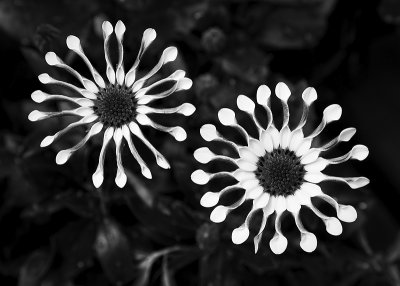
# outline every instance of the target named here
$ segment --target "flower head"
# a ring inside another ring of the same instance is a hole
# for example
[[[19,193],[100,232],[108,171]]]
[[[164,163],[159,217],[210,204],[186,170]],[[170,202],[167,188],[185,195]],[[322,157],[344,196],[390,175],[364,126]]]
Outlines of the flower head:
[[[215,207],[210,216],[211,221],[218,223],[224,221],[228,213],[242,205],[247,200],[252,201],[252,207],[243,224],[232,231],[232,241],[236,244],[241,244],[249,238],[249,223],[256,212],[262,212],[263,217],[258,233],[253,239],[256,253],[268,218],[275,213],[275,234],[270,241],[270,248],[276,254],[283,253],[287,246],[287,240],[281,229],[281,221],[282,215],[286,210],[293,215],[297,227],[301,234],[300,246],[305,251],[310,252],[314,251],[317,245],[317,240],[315,235],[305,229],[300,218],[299,213],[302,206],[306,206],[325,223],[327,232],[333,235],[340,235],[342,231],[342,226],[339,220],[346,222],[353,222],[357,217],[357,211],[351,206],[338,204],[336,200],[323,192],[318,184],[323,181],[331,181],[344,182],[353,189],[359,188],[368,184],[369,180],[364,177],[336,177],[321,173],[327,166],[342,163],[350,159],[363,160],[368,156],[368,148],[363,145],[356,145],[345,155],[334,158],[325,158],[320,155],[336,146],[339,142],[348,141],[352,138],[356,130],[352,128],[345,129],[335,138],[321,146],[311,147],[314,140],[323,130],[328,123],[338,120],[341,116],[342,110],[336,103],[325,108],[321,123],[308,135],[303,134],[303,128],[306,123],[310,106],[317,98],[317,94],[314,88],[309,87],[302,93],[303,103],[303,110],[301,120],[294,129],[289,128],[289,108],[287,102],[291,93],[286,84],[278,83],[275,90],[276,95],[281,101],[283,108],[283,123],[280,130],[275,126],[270,104],[271,92],[267,86],[263,85],[257,89],[257,101],[265,110],[268,116],[268,122],[265,129],[255,115],[255,103],[249,98],[243,95],[237,96],[237,107],[251,117],[258,131],[258,137],[254,138],[237,122],[234,111],[226,108],[221,109],[218,114],[219,120],[223,125],[235,128],[244,136],[248,146],[241,146],[225,138],[219,133],[214,125],[206,124],[200,130],[201,136],[207,141],[221,141],[231,146],[238,154],[238,159],[213,153],[209,148],[205,147],[195,150],[194,156],[198,162],[205,164],[213,160],[225,160],[235,165],[236,169],[232,171],[222,171],[215,173],[209,173],[199,170],[193,172],[191,178],[196,184],[203,185],[215,178],[227,176],[233,178],[238,182],[233,185],[228,186],[217,192],[208,192],[203,195],[200,204],[205,207]],[[311,197],[317,197],[327,202],[335,208],[338,218],[324,215],[311,201]],[[238,201],[229,206],[217,205],[222,195],[238,189],[245,189]]]
[[[146,125],[158,130],[169,133],[178,141],[186,140],[186,132],[181,126],[165,127],[153,121],[146,115],[157,113],[166,114],[179,113],[189,117],[196,109],[192,104],[186,103],[174,108],[157,109],[147,105],[153,101],[167,97],[177,91],[190,89],[192,81],[186,77],[184,71],[178,70],[167,77],[150,84],[146,85],[147,80],[157,73],[164,64],[174,60],[177,56],[177,48],[169,47],[164,50],[157,64],[147,73],[140,78],[136,78],[138,66],[144,53],[156,37],[155,29],[148,29],[144,31],[138,55],[132,67],[126,72],[124,68],[123,60],[124,52],[122,41],[126,28],[122,21],[118,21],[114,28],[109,21],[105,21],[102,26],[104,41],[104,50],[107,67],[106,71],[107,83],[93,66],[83,51],[79,38],[75,36],[67,36],[67,47],[76,53],[86,64],[92,76],[94,81],[86,78],[64,62],[53,52],[47,53],[45,59],[48,64],[64,69],[76,78],[83,87],[78,87],[72,84],[55,79],[47,74],[39,74],[39,80],[44,84],[53,84],[68,88],[80,95],[80,97],[71,97],[64,95],[48,94],[39,90],[32,93],[32,99],[39,103],[49,100],[61,100],[68,101],[76,105],[75,109],[52,112],[33,111],[28,115],[31,122],[58,116],[73,115],[82,118],[52,135],[46,137],[41,143],[41,147],[46,147],[73,128],[79,126],[88,126],[88,131],[85,137],[73,147],[59,152],[56,157],[57,164],[64,164],[74,152],[81,148],[93,136],[103,132],[103,142],[99,158],[98,166],[92,177],[95,186],[99,187],[103,181],[103,168],[106,148],[110,141],[114,140],[116,149],[117,171],[115,182],[121,188],[126,184],[127,178],[122,164],[121,151],[122,137],[125,139],[132,154],[140,166],[142,174],[148,178],[152,177],[150,170],[136,149],[131,138],[131,133],[140,139],[153,153],[159,166],[166,169],[170,167],[167,161],[144,136],[139,125]],[[114,31],[118,45],[118,61],[114,70],[109,50],[109,42]],[[171,84],[170,88],[161,92],[155,92],[154,90],[165,84]]]

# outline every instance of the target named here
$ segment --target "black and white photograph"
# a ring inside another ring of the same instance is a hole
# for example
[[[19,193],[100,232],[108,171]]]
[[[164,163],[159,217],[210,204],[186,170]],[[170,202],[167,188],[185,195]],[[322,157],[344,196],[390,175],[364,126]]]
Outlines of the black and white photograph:
[[[396,286],[400,285],[400,118],[400,0],[58,0],[0,0],[0,286],[9,286]]]

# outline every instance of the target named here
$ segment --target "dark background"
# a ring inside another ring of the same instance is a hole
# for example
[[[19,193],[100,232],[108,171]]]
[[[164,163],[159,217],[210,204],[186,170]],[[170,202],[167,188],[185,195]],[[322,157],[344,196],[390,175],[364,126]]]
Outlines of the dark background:
[[[400,192],[400,138],[398,117],[400,108],[400,1],[391,0],[379,1],[332,0],[187,1],[125,0],[55,1],[1,0],[0,8],[0,285],[47,286],[97,285],[350,285],[400,285],[399,261],[400,255],[399,214]],[[318,236],[318,247],[311,255],[298,248],[299,235],[290,217],[283,222],[290,246],[284,254],[276,256],[269,250],[268,241],[273,236],[272,225],[268,227],[259,253],[255,256],[251,239],[238,247],[230,241],[230,232],[243,221],[245,213],[233,213],[224,223],[217,225],[208,221],[209,211],[199,205],[200,196],[213,186],[198,187],[190,181],[190,173],[201,166],[191,157],[194,149],[206,145],[199,135],[201,124],[217,122],[217,111],[223,107],[235,108],[236,95],[243,93],[254,99],[257,86],[265,83],[273,89],[278,81],[286,81],[293,91],[290,104],[293,115],[301,109],[301,91],[308,86],[314,86],[320,96],[311,113],[311,126],[318,124],[325,106],[336,102],[343,107],[342,119],[324,132],[323,139],[331,138],[344,128],[354,126],[358,131],[352,142],[339,147],[339,153],[343,154],[355,144],[366,144],[371,152],[365,162],[351,162],[328,170],[329,174],[351,176],[363,175],[370,178],[371,184],[355,191],[342,184],[323,184],[323,190],[343,203],[355,206],[360,214],[356,222],[344,225],[344,234],[333,238],[325,232],[322,222],[305,211],[302,215],[307,227]],[[196,113],[186,120],[179,117],[164,120],[165,124],[176,122],[188,131],[188,140],[180,144],[167,135],[144,127],[145,134],[172,164],[170,172],[158,168],[148,150],[140,148],[153,173],[153,180],[143,179],[134,160],[125,147],[124,162],[130,173],[127,186],[121,190],[113,182],[116,168],[111,145],[106,160],[106,179],[101,192],[94,189],[90,178],[96,167],[101,142],[99,138],[92,140],[64,166],[55,165],[55,153],[81,138],[84,130],[79,128],[48,148],[39,148],[40,140],[66,125],[69,119],[29,122],[26,117],[32,109],[53,110],[62,106],[49,103],[38,105],[29,98],[34,90],[54,91],[40,84],[36,75],[45,72],[63,79],[66,73],[46,65],[44,58],[46,52],[53,51],[79,71],[85,70],[83,64],[66,48],[65,39],[70,33],[80,37],[87,55],[104,76],[105,66],[100,25],[106,19],[115,24],[121,18],[127,27],[125,41],[126,65],[131,65],[136,56],[142,33],[146,27],[154,27],[159,35],[147,52],[142,66],[143,70],[149,69],[166,46],[175,44],[179,51],[178,59],[166,67],[163,73],[183,68],[194,82],[192,89],[170,97],[164,104],[173,106],[188,100],[197,107]]]

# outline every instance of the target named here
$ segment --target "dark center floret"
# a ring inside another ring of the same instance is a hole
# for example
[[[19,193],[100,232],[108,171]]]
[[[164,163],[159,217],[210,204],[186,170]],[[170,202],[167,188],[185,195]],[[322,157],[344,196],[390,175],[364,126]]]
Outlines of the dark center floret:
[[[132,92],[124,87],[110,85],[98,93],[98,98],[95,102],[94,108],[95,112],[99,117],[100,121],[107,126],[119,127],[130,122],[135,118],[136,112],[136,103],[133,97]]]
[[[294,152],[287,149],[274,149],[271,153],[267,153],[262,157],[261,157],[257,163],[257,169],[255,172],[256,176],[264,190],[266,192],[274,196],[286,196],[294,194],[296,190],[300,187],[304,179],[305,170],[303,165],[300,163],[300,159],[296,156]]]

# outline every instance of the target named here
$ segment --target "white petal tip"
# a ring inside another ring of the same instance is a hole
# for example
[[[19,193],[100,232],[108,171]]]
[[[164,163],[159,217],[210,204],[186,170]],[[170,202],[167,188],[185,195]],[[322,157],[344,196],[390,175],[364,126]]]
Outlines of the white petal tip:
[[[369,184],[370,180],[368,178],[364,177],[359,177],[348,181],[349,186],[353,189],[355,189],[363,187]]]
[[[302,95],[303,100],[306,104],[307,105],[311,105],[317,98],[317,94],[316,90],[312,87],[309,87],[305,89]]]
[[[34,91],[31,95],[32,100],[38,103],[42,103],[46,98],[46,95],[41,91],[39,90],[35,90],[37,91]]]
[[[122,188],[126,185],[127,179],[127,175],[126,177],[125,173],[121,173],[116,176],[115,181],[116,185],[120,188]]]
[[[174,127],[170,132],[171,135],[178,141],[182,141],[186,140],[187,136],[187,134],[185,130],[181,127]]]
[[[248,239],[249,235],[249,229],[245,227],[239,227],[235,229],[234,229],[231,236],[232,240],[233,243],[238,245],[243,243]]]
[[[202,197],[200,201],[200,203],[202,206],[207,208],[215,206],[218,203],[219,199],[219,193],[210,192],[206,192]]]
[[[218,206],[211,212],[210,216],[210,220],[215,223],[219,223],[223,222],[226,218],[228,213],[228,209],[226,207],[222,206]]]
[[[357,212],[355,208],[351,206],[345,206],[341,205],[339,208],[338,214],[338,218],[343,221],[346,222],[354,222],[357,218]]]
[[[312,252],[316,249],[317,245],[317,239],[315,235],[311,233],[305,233],[301,235],[300,247],[306,252]]]
[[[54,52],[48,52],[47,54],[46,52],[45,59],[48,65],[53,66],[59,63],[59,60],[57,56]]]
[[[346,128],[348,129],[344,129],[339,135],[339,141],[346,142],[350,140],[354,135],[356,133],[356,129],[354,128]]]
[[[195,170],[191,175],[191,180],[195,183],[199,185],[203,185],[207,184],[210,178],[210,176],[202,170]]]
[[[102,172],[96,171],[92,176],[92,180],[95,187],[98,188],[102,185],[104,179],[103,174]]]
[[[53,143],[54,139],[54,136],[48,136],[44,138],[40,144],[41,147],[46,147]]]
[[[195,106],[192,104],[188,103],[184,103],[181,107],[179,112],[185,116],[191,116],[196,110]]]
[[[170,165],[168,161],[163,157],[161,156],[157,156],[156,161],[158,165],[159,166],[164,169],[170,169]]]
[[[121,20],[119,20],[116,25],[115,28],[115,32],[117,37],[120,38],[121,38],[124,33],[125,33],[126,29],[125,25],[124,24]]]
[[[113,27],[109,21],[104,21],[102,25],[103,32],[106,37],[107,37],[112,34],[113,30]]]
[[[353,147],[351,151],[351,157],[354,159],[361,161],[365,159],[366,159],[369,154],[369,151],[367,147],[363,145],[357,145]]]
[[[37,110],[32,111],[28,116],[28,119],[31,121],[36,121],[44,117],[45,115],[41,112]]]
[[[203,164],[205,164],[211,161],[211,160],[215,155],[214,153],[210,151],[210,149],[206,147],[204,147],[197,149],[194,153],[194,158],[199,162]]]
[[[155,30],[151,28],[149,28],[145,30],[143,34],[143,41],[144,41],[146,45],[148,45],[155,40],[156,36],[157,35]]]
[[[63,150],[59,152],[58,153],[56,157],[56,162],[58,165],[62,165],[66,163],[72,154],[73,153],[69,150]]]
[[[332,218],[334,217],[330,218],[325,221],[326,227],[327,232],[332,235],[337,236],[341,234],[343,230],[342,226],[340,222],[337,218]]]
[[[217,138],[218,137],[216,128],[214,125],[210,124],[204,124],[200,129],[200,133],[203,139],[207,141],[211,141]]]
[[[71,36],[68,36],[66,41],[67,43],[67,47],[72,50],[78,50],[80,47],[80,39],[77,37],[73,35],[69,35]]]
[[[170,62],[175,60],[177,56],[178,52],[176,47],[169,47],[165,49],[163,53],[164,61],[164,63]]]
[[[273,253],[278,255],[283,253],[286,250],[288,242],[286,238],[282,235],[275,235],[270,241],[269,245]]]
[[[261,105],[265,105],[268,101],[270,97],[271,93],[271,91],[269,87],[265,85],[261,85],[257,90],[257,103]]]
[[[248,97],[244,95],[239,95],[237,98],[237,105],[240,110],[250,113],[254,113],[255,105],[255,103]]]
[[[191,88],[193,84],[192,80],[188,78],[184,77],[185,78],[179,79],[178,84],[178,89],[181,90],[187,90]]]
[[[227,108],[223,108],[219,110],[218,115],[219,120],[223,125],[228,126],[233,125],[236,123],[235,112],[232,110]]]
[[[290,90],[286,84],[282,82],[280,82],[276,85],[275,92],[276,96],[280,99],[284,101],[287,101],[291,94]]]
[[[38,77],[39,81],[44,84],[46,84],[50,82],[51,81],[51,77],[46,73],[42,73],[44,74],[40,74]]]
[[[150,170],[147,168],[143,168],[142,171],[142,175],[148,179],[152,179],[152,175]]]
[[[342,109],[340,105],[336,104],[333,104],[324,109],[323,115],[327,123],[338,120],[341,117],[342,113]]]

